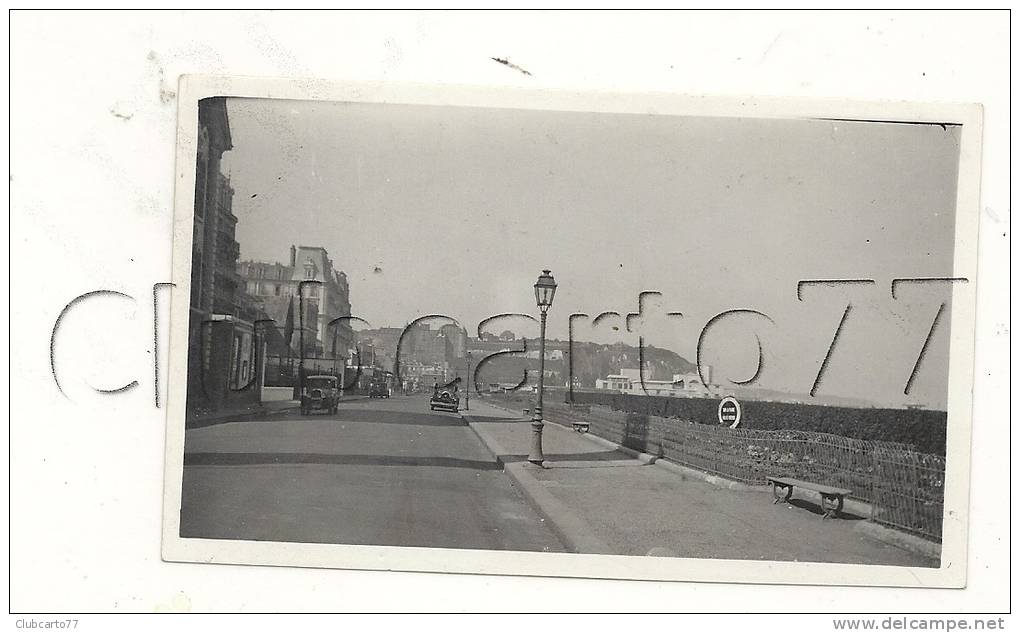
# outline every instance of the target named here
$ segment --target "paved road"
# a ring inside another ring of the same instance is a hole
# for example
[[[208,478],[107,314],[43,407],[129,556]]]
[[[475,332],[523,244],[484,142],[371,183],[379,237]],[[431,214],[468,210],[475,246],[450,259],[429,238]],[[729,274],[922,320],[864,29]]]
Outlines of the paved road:
[[[562,551],[562,545],[514,487],[470,428],[455,414],[428,411],[426,398],[397,396],[386,400],[365,400],[342,404],[337,416],[321,413],[303,418],[294,411],[251,420],[187,430],[180,535],[187,537],[303,542],[542,551]]]

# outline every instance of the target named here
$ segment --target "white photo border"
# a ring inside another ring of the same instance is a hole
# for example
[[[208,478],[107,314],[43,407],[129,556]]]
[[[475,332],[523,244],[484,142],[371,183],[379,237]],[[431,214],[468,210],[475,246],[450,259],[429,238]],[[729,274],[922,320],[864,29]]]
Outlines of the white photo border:
[[[180,78],[173,229],[173,259],[166,431],[162,553],[163,561],[287,566],[368,570],[739,583],[963,588],[966,584],[975,338],[980,170],[983,110],[980,105],[745,97],[719,97],[615,93],[325,80],[188,75]],[[234,97],[569,111],[750,118],[823,119],[955,124],[962,125],[956,211],[953,277],[966,277],[969,283],[953,284],[947,409],[946,470],[941,565],[936,568],[851,564],[577,554],[180,538],[180,520],[184,454],[191,257],[194,220],[195,155],[197,150],[198,102],[207,97]]]

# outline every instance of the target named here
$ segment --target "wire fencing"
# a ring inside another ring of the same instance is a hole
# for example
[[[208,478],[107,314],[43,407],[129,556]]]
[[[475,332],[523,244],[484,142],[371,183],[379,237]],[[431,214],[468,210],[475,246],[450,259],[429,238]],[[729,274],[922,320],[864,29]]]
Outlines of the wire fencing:
[[[688,467],[752,485],[764,485],[768,476],[785,476],[850,489],[852,498],[870,504],[872,520],[941,542],[945,465],[945,456],[917,452],[910,444],[888,441],[865,440],[818,432],[790,430],[733,429],[650,415],[613,410],[606,407],[550,403],[544,410],[545,418],[568,426],[575,423],[586,423],[591,433],[632,449],[655,455]]]

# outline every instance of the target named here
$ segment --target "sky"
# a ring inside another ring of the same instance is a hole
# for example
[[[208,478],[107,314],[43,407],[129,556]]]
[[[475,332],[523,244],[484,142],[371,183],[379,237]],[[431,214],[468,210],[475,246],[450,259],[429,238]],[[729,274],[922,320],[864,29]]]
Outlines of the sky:
[[[745,379],[756,371],[761,341],[763,364],[758,386],[794,393],[808,393],[848,304],[852,306],[817,393],[858,398],[893,407],[909,403],[945,408],[949,329],[948,311],[942,315],[908,396],[902,392],[940,305],[951,296],[944,284],[904,285],[894,301],[888,288],[893,277],[951,277],[960,129],[950,126],[792,119],[725,118],[252,99],[227,100],[233,147],[222,162],[236,190],[233,204],[242,258],[286,262],[291,244],[324,247],[350,280],[352,313],[378,326],[401,326],[419,316],[438,313],[454,317],[473,334],[480,320],[501,313],[537,314],[532,286],[543,269],[551,269],[559,285],[549,316],[549,337],[566,339],[570,313],[637,312],[639,292],[650,291],[642,319],[604,318],[596,329],[579,320],[574,331],[576,340],[644,342],[673,350],[694,362],[702,329],[715,314],[734,309],[755,310],[768,316],[745,314],[720,319],[703,335],[702,362],[711,366],[715,383]],[[808,287],[797,297],[799,279],[874,278],[875,284]],[[536,336],[535,324],[519,319],[496,322],[488,329]]]

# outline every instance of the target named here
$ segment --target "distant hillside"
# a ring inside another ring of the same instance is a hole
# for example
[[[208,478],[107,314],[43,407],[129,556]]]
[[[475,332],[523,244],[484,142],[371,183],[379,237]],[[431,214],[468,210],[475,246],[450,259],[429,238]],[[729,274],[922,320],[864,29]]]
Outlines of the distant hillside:
[[[638,347],[624,344],[600,344],[588,342],[574,342],[572,368],[574,377],[581,381],[582,388],[594,388],[596,380],[629,368],[638,368],[640,353]],[[524,371],[535,371],[538,367],[538,358],[525,358],[520,355],[508,355],[483,362],[476,379],[480,383],[514,383],[522,379]],[[676,374],[696,371],[696,365],[672,351],[649,346],[643,349],[644,360],[648,368],[647,378],[651,380],[669,380]],[[546,342],[547,354],[554,351],[562,352],[562,356],[549,358],[545,363],[548,379],[547,384],[564,386],[571,369],[567,341],[553,339]],[[483,357],[488,350],[478,349],[476,358]],[[521,344],[506,343],[507,349],[512,346],[519,349]]]
[[[588,342],[574,342],[573,376],[580,381],[580,389],[594,389],[597,380],[625,369],[638,369],[641,354],[648,368],[646,380],[671,380],[674,374],[697,373],[696,364],[669,349],[647,346],[642,350],[635,346],[621,343],[603,344]],[[806,393],[794,393],[754,386],[734,385],[725,380],[713,380],[722,393],[732,395],[743,401],[781,402],[862,408],[873,408],[882,406],[863,398],[844,397],[823,394],[813,397]],[[478,383],[515,383],[521,380],[525,371],[537,371],[538,363],[536,358],[527,359],[520,356],[507,356],[486,363],[477,376]],[[546,385],[565,386],[570,368],[566,354],[562,360],[554,359],[547,360],[545,366],[549,379]],[[569,346],[567,341],[552,339],[547,342],[547,353],[551,350],[559,350],[566,353]]]
[[[587,342],[574,342],[574,375],[581,380],[582,388],[593,388],[596,380],[625,368],[638,368],[639,351],[637,347],[620,343],[607,345]],[[754,386],[733,385],[725,381],[712,380],[725,392],[745,400],[783,402],[866,408],[881,406],[876,403],[863,398],[844,397],[820,394],[815,398],[806,393],[794,393]],[[644,361],[648,364],[647,378],[651,380],[670,380],[674,374],[698,372],[696,364],[673,351],[646,345],[643,350]],[[561,344],[565,350],[568,342],[552,341],[557,347]]]
[[[648,368],[647,378],[651,380],[670,380],[674,374],[696,372],[696,365],[671,350],[646,345],[641,351],[638,347],[621,343],[607,344],[600,344],[588,342],[573,342],[573,375],[581,381],[582,387],[594,387],[596,380],[618,372],[622,369],[638,368],[642,356]],[[567,347],[567,342],[553,341],[558,346]]]

